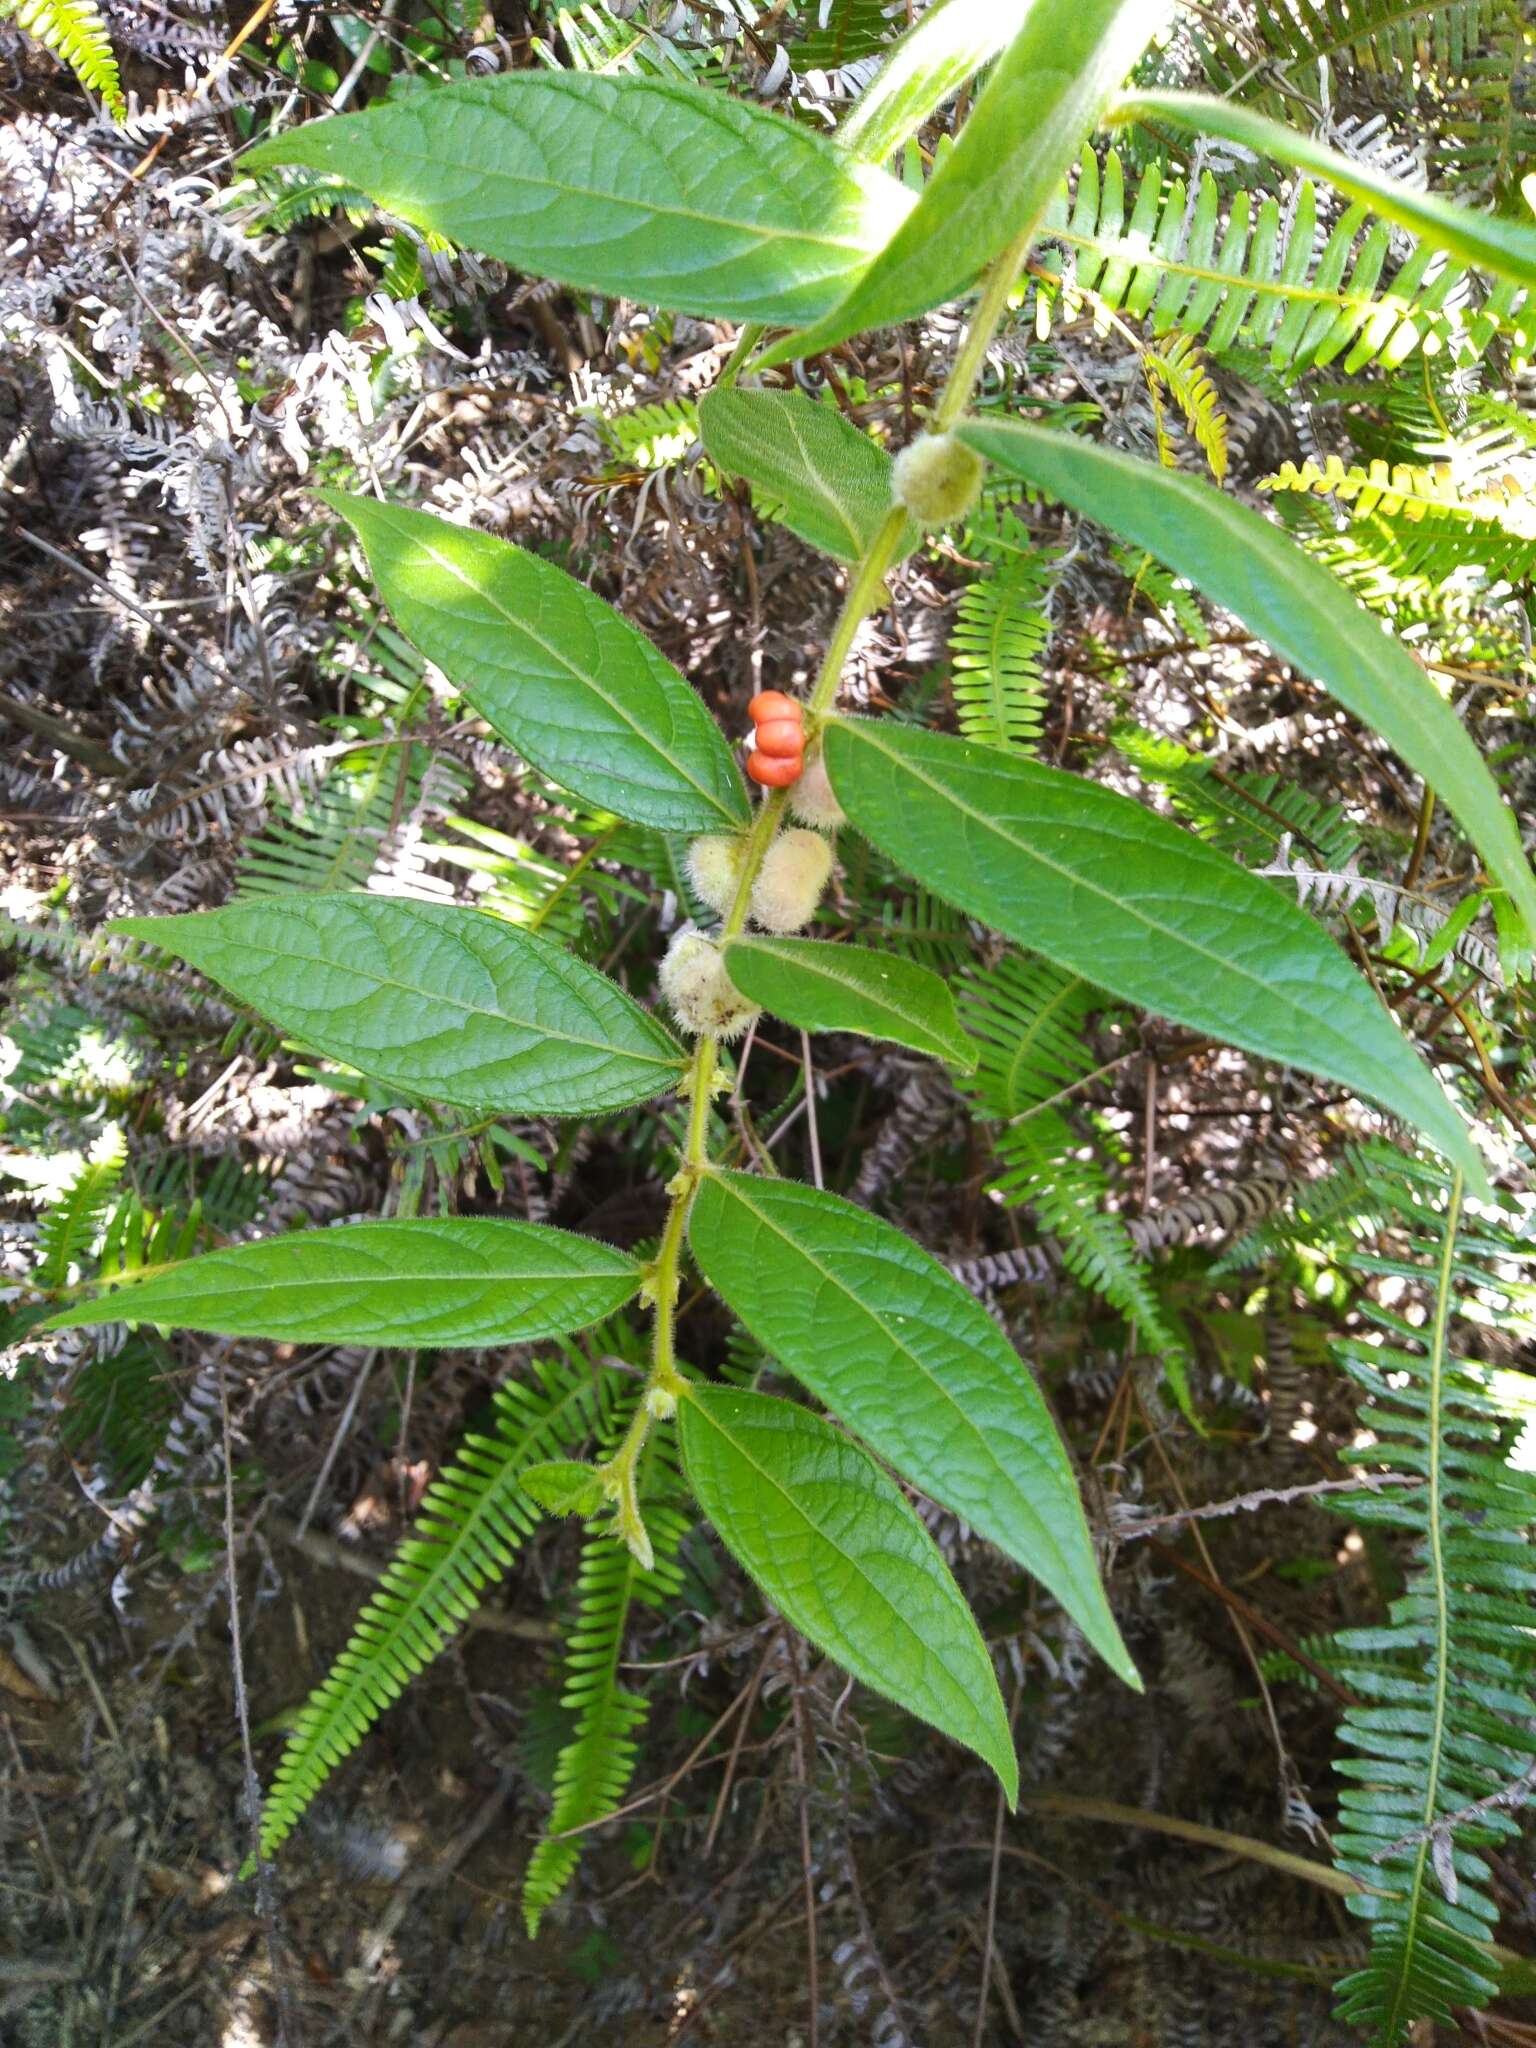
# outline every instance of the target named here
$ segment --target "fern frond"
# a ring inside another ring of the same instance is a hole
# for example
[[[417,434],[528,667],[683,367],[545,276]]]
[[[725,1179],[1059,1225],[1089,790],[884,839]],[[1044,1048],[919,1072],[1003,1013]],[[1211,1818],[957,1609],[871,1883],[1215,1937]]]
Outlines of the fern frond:
[[[1096,1057],[1086,1038],[1091,1018],[1106,1008],[1107,998],[1092,983],[1012,949],[990,965],[971,968],[956,990],[963,1021],[979,1052],[976,1072],[960,1084],[980,1117],[1005,1125],[1065,1095],[1091,1073]]]
[[[87,1359],[73,1379],[60,1424],[61,1438],[73,1456],[94,1455],[110,1470],[115,1491],[128,1494],[145,1480],[165,1442],[168,1427],[177,1411],[171,1363],[162,1345],[137,1332],[115,1350],[100,1350]]]
[[[1251,29],[1262,38],[1278,70],[1288,77],[1315,79],[1318,64],[1387,77],[1422,66],[1432,66],[1441,74],[1456,73],[1494,25],[1513,11],[1510,0],[1286,0],[1253,16]],[[1243,50],[1243,63],[1251,66],[1252,49]]]
[[[1341,527],[1310,491],[1277,493],[1277,503],[1288,526],[1312,555],[1351,585],[1365,603],[1395,619],[1401,627],[1423,619],[1438,630],[1468,606],[1476,593],[1486,594],[1503,582],[1522,583],[1536,575],[1536,537],[1527,507],[1511,508],[1496,516],[1467,517],[1461,508],[1417,505],[1412,512],[1350,511]]]
[[[698,444],[697,405],[691,398],[677,398],[639,405],[581,408],[584,417],[591,419],[616,461],[625,469],[649,472],[666,468],[681,460]]]
[[[1519,0],[1289,0],[1244,16],[1248,35],[1259,35],[1269,60],[1256,67],[1251,43],[1222,45],[1206,39],[1199,24],[1192,24],[1196,44],[1205,44],[1208,83],[1217,91],[1237,90],[1280,119],[1294,110],[1290,93],[1313,91],[1324,68],[1364,93],[1367,104],[1380,104],[1395,88],[1405,112],[1427,115],[1431,176],[1461,189],[1503,196],[1513,188],[1519,168],[1536,154],[1536,112]],[[1419,81],[1434,82],[1428,95]],[[1215,15],[1201,18],[1216,27]]]
[[[1141,356],[1149,391],[1155,397],[1159,386],[1165,387],[1176,403],[1218,483],[1224,480],[1228,459],[1228,420],[1220,408],[1220,397],[1196,343],[1188,334],[1172,333]]]
[[[1098,1060],[1086,1037],[1091,1019],[1107,1008],[1107,998],[1092,984],[1052,966],[1011,951],[991,966],[972,969],[959,986],[961,1016],[978,1049],[977,1070],[959,1083],[976,1116],[987,1119],[998,1172],[990,1187],[1010,1206],[1029,1204],[1043,1229],[1058,1240],[1059,1263],[1138,1326],[1151,1346],[1177,1357],[1183,1350],[1125,1220],[1110,1208],[1108,1176],[1055,1105],[1091,1076]]]
[[[1279,200],[1236,192],[1225,214],[1216,178],[1203,173],[1191,208],[1186,185],[1155,162],[1142,173],[1128,217],[1124,162],[1113,148],[1102,161],[1085,147],[1074,191],[1057,194],[1043,231],[1076,259],[1059,284],[1064,310],[1074,318],[1082,302],[1072,289],[1078,284],[1094,293],[1102,323],[1111,312],[1150,324],[1156,337],[1177,330],[1216,355],[1241,344],[1264,351],[1272,368],[1290,373],[1343,359],[1350,374],[1376,363],[1393,370],[1417,350],[1440,351],[1458,364],[1476,361],[1496,335],[1512,336],[1527,350],[1536,336],[1536,302],[1517,286],[1501,284],[1479,300],[1463,267],[1448,263],[1429,244],[1419,244],[1382,287],[1394,241],[1385,223],[1367,224],[1366,208],[1348,207],[1314,254],[1319,209],[1315,189],[1303,181],[1284,225]]]
[[[1110,550],[1112,558],[1130,580],[1132,587],[1132,610],[1138,598],[1160,614],[1165,622],[1197,646],[1204,647],[1210,638],[1198,595],[1190,583],[1160,563],[1150,553],[1115,545]]]
[[[261,1853],[267,1856],[286,1839],[325,1781],[405,1687],[444,1648],[489,1585],[504,1572],[536,1521],[537,1510],[519,1482],[525,1467],[560,1456],[602,1428],[612,1410],[614,1376],[593,1371],[591,1360],[574,1346],[563,1346],[561,1358],[535,1362],[528,1382],[510,1382],[494,1391],[493,1435],[470,1435],[424,1499],[414,1532],[401,1545],[328,1676],[303,1707],[278,1765],[262,1816]]]
[[[1034,753],[1042,732],[1047,690],[1041,669],[1052,630],[1051,597],[1058,557],[1025,547],[990,575],[971,582],[961,595],[951,636],[952,688],[960,730],[967,739],[1001,749]]]
[[[1167,737],[1126,722],[1112,727],[1111,740],[1147,780],[1168,792],[1174,808],[1200,836],[1247,865],[1277,858],[1293,842],[1305,846],[1323,868],[1343,869],[1361,845],[1359,832],[1342,809],[1273,774],[1231,773]]]
[[[429,782],[455,781],[459,798],[468,779],[454,764],[435,757],[423,744],[410,743],[361,748],[334,764],[315,790],[275,805],[266,825],[242,847],[234,894],[243,898],[303,891],[337,891],[364,889],[403,826],[419,812]]]
[[[655,29],[643,19],[622,18],[590,0],[577,8],[560,8],[554,21],[564,48],[564,56],[541,37],[532,38],[533,54],[548,68],[594,73],[632,73],[700,83],[708,61],[708,50],[692,48]]]
[[[682,1586],[676,1556],[690,1524],[668,1497],[681,1491],[672,1442],[653,1432],[643,1454],[637,1486],[654,1559],[642,1566],[604,1520],[588,1529],[577,1584],[577,1613],[567,1638],[562,1706],[577,1715],[573,1732],[560,1751],[554,1777],[554,1802],[544,1834],[534,1850],[524,1880],[522,1903],[529,1936],[535,1935],[542,1915],[569,1884],[584,1844],[583,1829],[616,1809],[627,1790],[638,1758],[637,1734],[649,1711],[646,1699],[620,1685],[618,1668],[634,1603],[657,1607]]]
[[[126,115],[126,104],[106,22],[97,0],[0,0],[0,21],[14,20],[20,28],[67,65],[84,87],[98,94],[116,120]]]
[[[1421,1487],[1348,1496],[1342,1507],[1359,1521],[1403,1532],[1414,1544],[1413,1574],[1383,1627],[1347,1630],[1334,1640],[1337,1654],[1363,1653],[1350,1678],[1365,1703],[1346,1712],[1341,1738],[1354,1753],[1336,1765],[1345,1780],[1335,1847],[1340,1865],[1373,1889],[1347,1901],[1372,1926],[1370,1959],[1339,1986],[1341,2015],[1393,2048],[1420,2019],[1450,2024],[1452,2006],[1481,2006],[1497,1986],[1488,1944],[1497,1915],[1484,1851],[1518,1832],[1504,1805],[1522,1803],[1508,1788],[1529,1783],[1536,1753],[1525,1668],[1533,1621],[1529,1528],[1536,1515],[1536,1478],[1510,1456],[1525,1416],[1509,1403],[1514,1379],[1452,1349],[1458,1289],[1471,1289],[1482,1313],[1509,1324],[1511,1286],[1483,1268],[1483,1253],[1529,1266],[1533,1251],[1486,1223],[1463,1233],[1460,1177],[1448,1183],[1439,1170],[1407,1161],[1385,1199],[1409,1237],[1406,1249],[1356,1254],[1358,1269],[1406,1282],[1430,1298],[1427,1324],[1371,1302],[1364,1305],[1373,1334],[1340,1345],[1341,1362],[1362,1393],[1374,1467],[1420,1476]],[[1383,1670],[1369,1660],[1382,1651],[1401,1653],[1402,1668]]]
[[[116,1197],[127,1156],[126,1141],[121,1127],[111,1123],[98,1135],[85,1159],[46,1212],[39,1231],[39,1258],[35,1273],[36,1284],[45,1289],[61,1288],[69,1281],[72,1273],[95,1254],[110,1206]]]
[[[333,174],[306,167],[277,167],[263,170],[259,177],[239,177],[220,198],[221,210],[249,233],[280,235],[308,221],[323,219],[338,210],[355,226],[363,226],[375,217],[376,209],[368,195]]]
[[[815,23],[791,48],[796,71],[803,73],[810,70],[837,71],[878,55],[908,17],[892,0],[831,0],[831,4],[807,11]]]
[[[1277,472],[1260,480],[1257,488],[1267,492],[1294,491],[1335,499],[1367,515],[1376,513],[1413,522],[1435,519],[1464,524],[1487,522],[1527,540],[1536,539],[1536,516],[1529,503],[1529,484],[1513,474],[1485,477],[1469,496],[1459,482],[1453,464],[1419,465],[1375,460],[1366,465],[1346,465],[1338,455],[1329,455],[1322,464],[1310,459],[1299,465],[1287,460]]]
[[[1187,1388],[1180,1364],[1187,1347],[1161,1299],[1147,1263],[1138,1252],[1125,1219],[1109,1206],[1110,1186],[1104,1167],[1092,1155],[1085,1157],[1082,1139],[1059,1111],[1044,1107],[993,1136],[1001,1171],[993,1186],[1011,1204],[1028,1203],[1044,1230],[1057,1240],[1063,1265],[1085,1287],[1101,1296],[1137,1329],[1144,1346],[1163,1355],[1182,1405],[1189,1411]]]

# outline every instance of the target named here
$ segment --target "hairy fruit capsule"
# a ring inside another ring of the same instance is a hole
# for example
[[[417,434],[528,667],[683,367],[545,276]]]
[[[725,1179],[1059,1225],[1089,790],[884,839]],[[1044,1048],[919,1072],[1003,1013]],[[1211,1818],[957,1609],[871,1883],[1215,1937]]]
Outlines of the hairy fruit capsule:
[[[807,762],[803,773],[794,786],[789,802],[792,813],[802,824],[831,832],[846,822],[846,816],[830,784],[820,746]]]
[[[740,878],[747,843],[743,837],[724,835],[704,835],[689,845],[687,860],[690,877],[699,897],[720,916],[725,916],[733,903]]]
[[[793,828],[782,833],[768,849],[751,893],[751,915],[767,931],[783,934],[800,930],[813,916],[831,872],[833,857],[829,843],[814,831]]]
[[[736,1036],[759,1012],[759,1007],[746,1001],[728,978],[720,948],[693,927],[684,927],[675,935],[659,970],[660,989],[680,1026],[690,1035],[726,1039]]]
[[[949,524],[964,515],[977,501],[985,466],[982,458],[951,434],[924,435],[905,447],[895,458],[892,475],[893,496],[926,528]]]

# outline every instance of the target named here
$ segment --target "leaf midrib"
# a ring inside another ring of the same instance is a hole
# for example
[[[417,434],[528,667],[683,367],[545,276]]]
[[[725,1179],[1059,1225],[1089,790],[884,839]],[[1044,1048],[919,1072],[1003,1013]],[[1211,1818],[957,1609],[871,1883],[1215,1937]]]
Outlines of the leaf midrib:
[[[911,1030],[922,1033],[929,1045],[944,1057],[952,1057],[957,1049],[953,1042],[943,1037],[921,1018],[901,1008],[890,995],[874,991],[855,976],[837,972],[835,963],[814,960],[804,953],[791,953],[768,940],[752,938],[734,942],[729,951],[738,947],[816,976]],[[844,949],[827,943],[826,950],[835,954]]]
[[[741,1191],[739,1184],[715,1173],[711,1177],[713,1184],[739,1203],[810,1264],[821,1277],[830,1282],[853,1306],[873,1322],[896,1351],[903,1355],[957,1416],[966,1431],[979,1444],[1008,1491],[1020,1495],[1024,1494],[1015,1476],[993,1448],[990,1438],[973,1423],[963,1405],[909,1344],[890,1328],[881,1312],[847,1286],[833,1269],[825,1265],[801,1240],[794,1237],[757,1206]],[[1036,1521],[1055,1552],[1062,1570],[1069,1573],[1071,1568],[1046,1528],[1043,1517],[1035,1510]]]
[[[1072,868],[1054,860],[1037,846],[1011,835],[993,819],[969,805],[951,786],[933,778],[918,763],[881,743],[873,727],[840,721],[845,732],[852,734],[858,743],[871,745],[891,762],[1001,841],[1003,845],[1113,908],[1138,920],[1148,932],[1197,954],[1227,977],[1242,980],[1271,1004],[1281,1000],[1292,1014],[1301,1014],[1292,998],[1278,997],[1272,986],[1177,928],[1160,922],[1132,900],[1117,896]]]
[[[821,1541],[844,1558],[867,1589],[870,1596],[890,1614],[925,1658],[931,1648],[924,1636],[907,1619],[901,1608],[878,1587],[858,1558],[844,1545],[831,1537],[781,1480],[755,1458],[739,1436],[726,1427],[703,1402],[694,1399],[694,1410],[783,1501],[792,1513]],[[844,1631],[841,1639],[846,1643],[852,1641]]]
[[[619,699],[603,689],[597,678],[577,666],[571,659],[504,604],[494,592],[473,582],[457,564],[440,552],[431,540],[413,533],[410,525],[390,527],[396,537],[403,532],[409,543],[428,555],[438,567],[450,573],[466,591],[485,602],[511,629],[536,645],[552,662],[604,704],[626,725],[643,748],[674,770],[732,826],[740,822],[739,814],[729,808],[715,791],[693,774],[685,762],[666,751]],[[658,660],[665,660],[636,632],[635,639]],[[633,634],[635,630],[615,615],[615,622]],[[689,689],[684,677],[674,676],[679,688]],[[603,602],[578,585],[596,603]],[[467,695],[475,685],[463,685]]]
[[[638,1052],[602,1040],[585,1038],[564,1028],[553,1029],[507,1011],[489,1010],[454,996],[402,982],[375,969],[349,966],[343,962],[291,952],[283,954],[284,960],[298,965],[333,970],[340,965],[349,973],[372,980],[378,989],[391,990],[440,1003],[470,1016],[509,1025],[537,1034],[537,1042],[526,1050],[537,1051],[539,1045],[552,1040],[602,1052],[611,1057],[671,1068],[678,1064],[676,1057]],[[263,1007],[259,997],[247,997],[257,1008]],[[525,1054],[517,1053],[505,1057],[522,1058]],[[623,992],[615,988],[614,993],[622,997]],[[409,1046],[399,1046],[401,1052],[407,1051]]]
[[[577,197],[627,209],[647,223],[660,217],[728,231],[751,238],[766,246],[785,243],[800,243],[862,258],[871,254],[867,243],[819,233],[803,226],[791,229],[713,214],[672,203],[663,203],[522,172],[494,168],[445,156],[441,151],[414,148],[394,140],[388,152],[393,163],[422,163],[545,191],[564,197]],[[733,133],[732,138],[744,151],[751,146],[747,139]],[[403,192],[390,203],[400,206],[411,203]],[[345,176],[331,165],[318,166],[337,176]],[[616,118],[611,108],[602,110],[610,118]]]

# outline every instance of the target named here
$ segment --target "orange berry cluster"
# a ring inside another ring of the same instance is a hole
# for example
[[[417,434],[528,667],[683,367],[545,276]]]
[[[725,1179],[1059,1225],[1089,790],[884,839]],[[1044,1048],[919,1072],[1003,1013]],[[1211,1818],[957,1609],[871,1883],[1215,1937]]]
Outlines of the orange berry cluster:
[[[747,707],[755,728],[753,748],[746,765],[750,778],[766,788],[786,788],[800,779],[804,766],[805,739],[802,703],[780,692],[771,690],[758,693]]]

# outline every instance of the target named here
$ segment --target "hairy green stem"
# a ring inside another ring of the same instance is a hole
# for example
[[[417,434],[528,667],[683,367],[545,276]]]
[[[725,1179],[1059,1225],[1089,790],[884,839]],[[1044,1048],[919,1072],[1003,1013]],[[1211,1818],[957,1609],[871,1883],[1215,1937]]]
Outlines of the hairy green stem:
[[[675,1323],[682,1249],[692,1196],[708,1164],[708,1111],[717,1082],[718,1041],[701,1035],[681,1090],[689,1102],[689,1118],[678,1171],[668,1186],[670,1203],[656,1259],[647,1276],[644,1296],[654,1303],[652,1359],[645,1390],[618,1450],[600,1470],[605,1492],[616,1504],[618,1531],[644,1565],[651,1556],[637,1497],[636,1470],[653,1422],[669,1415],[688,1386],[675,1363]],[[806,707],[813,725],[833,708],[843,669],[861,624],[876,609],[908,526],[907,510],[893,503],[853,573]],[[963,413],[1037,226],[1033,221],[997,261],[987,279],[932,418],[932,432],[947,432]],[[787,791],[777,789],[765,797],[748,832],[736,892],[719,934],[722,946],[743,932],[749,912],[752,890],[787,807]],[[732,382],[744,355],[742,336],[721,379]]]

